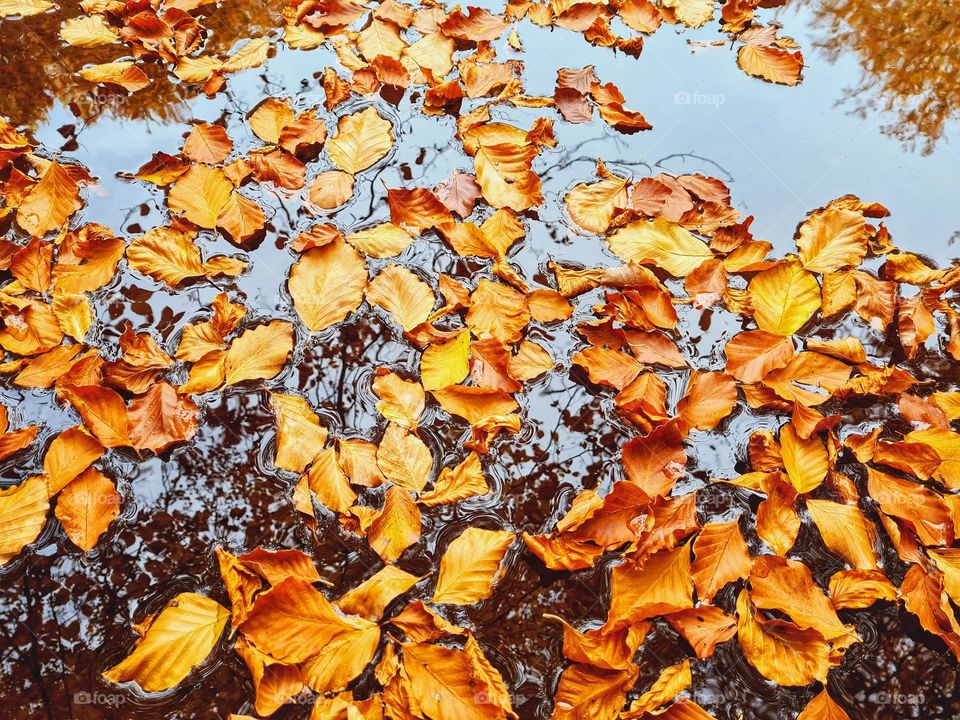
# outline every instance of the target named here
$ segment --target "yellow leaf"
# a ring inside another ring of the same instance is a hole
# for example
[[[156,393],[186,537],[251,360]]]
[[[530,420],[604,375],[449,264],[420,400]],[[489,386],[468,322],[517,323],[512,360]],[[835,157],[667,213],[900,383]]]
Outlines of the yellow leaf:
[[[875,547],[875,533],[874,526],[868,522],[859,508],[855,505],[846,505],[826,500],[810,498],[806,500],[807,508],[826,546],[845,560],[848,564],[857,569],[874,570],[878,569]]]
[[[708,245],[703,242],[679,225],[663,218],[657,218],[651,221],[644,220],[631,223],[616,232],[608,238],[610,249],[619,257],[628,262],[654,265],[663,269],[675,276],[684,277],[692,272],[706,260],[713,258],[713,254]]]
[[[289,322],[275,320],[267,324],[245,331],[232,344],[226,354],[224,365],[224,381],[227,386],[249,380],[269,379],[278,374],[283,367],[293,347],[293,327]]]
[[[569,666],[562,672],[554,700],[555,707],[553,720],[615,720],[619,717],[626,699],[627,691],[634,685],[639,671],[636,666],[624,669],[605,669],[586,663],[578,663]]]
[[[673,10],[678,20],[689,27],[696,28],[700,27],[707,23],[713,16],[714,10],[714,0],[662,0],[662,5]]]
[[[494,207],[507,208],[520,212],[539,204],[543,201],[540,177],[532,169],[532,164],[538,153],[537,147],[530,143],[524,130],[506,124],[488,122],[473,127],[464,134],[464,147],[474,158],[477,181],[482,190],[484,198]]]
[[[607,626],[612,630],[653,617],[693,606],[693,588],[689,544],[670,550],[663,550],[647,558],[641,566],[629,560],[613,568],[611,579],[611,598]]]
[[[606,233],[616,211],[626,207],[628,199],[626,188],[627,179],[617,176],[612,176],[598,182],[587,184],[581,183],[568,192],[564,199],[567,209],[575,223],[585,230],[598,234]]]
[[[338,135],[327,142],[327,151],[332,163],[341,170],[354,175],[370,167],[388,154],[393,145],[392,124],[381,116],[372,105],[359,112],[342,117],[338,124]]]
[[[425,349],[421,358],[421,374],[423,386],[426,390],[437,390],[454,385],[464,380],[469,372],[470,338],[470,330],[463,329],[453,338],[444,342],[434,343]]]
[[[681,663],[665,668],[650,688],[630,704],[628,711],[630,718],[653,712],[672,700],[681,692],[687,689],[692,683],[689,659]]]
[[[851,626],[844,625],[824,592],[814,583],[812,574],[808,567],[801,562],[770,555],[762,555],[756,559],[750,575],[751,601],[756,608],[786,614],[800,628],[812,628],[827,640],[832,642],[838,647],[844,647],[858,639]]]
[[[199,123],[194,125],[183,146],[183,154],[190,159],[198,163],[219,164],[223,162],[231,152],[233,145],[223,126],[209,123]]]
[[[765,677],[781,685],[792,686],[805,686],[816,680],[826,683],[826,676],[830,666],[830,648],[820,633],[813,629],[802,629],[785,620],[760,620],[746,589],[740,592],[737,603],[738,641],[745,656],[752,666]]]
[[[463,418],[473,426],[480,426],[492,418],[512,413],[518,409],[518,404],[511,396],[501,390],[492,390],[481,388],[454,385],[443,389],[432,391],[433,396],[446,412]]]
[[[343,514],[349,513],[352,506],[356,499],[356,495],[352,490],[345,475],[338,462],[335,450],[331,447],[322,450],[317,454],[307,473],[307,480],[310,490],[314,493],[321,504],[335,512]]]
[[[394,483],[415,493],[421,492],[428,480],[434,463],[430,451],[421,439],[398,425],[391,423],[386,430],[377,451],[377,464],[385,476]]]
[[[405,331],[409,332],[428,319],[432,311],[436,300],[432,288],[409,269],[396,265],[388,265],[370,283],[366,292],[366,299],[372,305],[378,305],[392,314],[395,321],[402,326]]]
[[[131,445],[126,405],[121,396],[108,387],[65,385],[61,389],[61,393],[71,404],[81,417],[88,428],[105,448]]]
[[[385,258],[398,255],[411,245],[414,238],[404,229],[392,223],[384,223],[346,235],[346,241],[365,255],[375,258]]]
[[[482,278],[471,296],[471,304],[466,317],[466,323],[478,338],[492,338],[507,344],[513,344],[521,339],[522,332],[529,322],[530,315],[525,296],[505,285]]]
[[[737,520],[726,522],[711,522],[704,526],[694,542],[695,560],[692,565],[691,572],[699,598],[704,601],[712,601],[717,592],[728,583],[747,577],[753,564],[747,547],[739,528]]]
[[[801,328],[821,306],[820,287],[814,276],[795,261],[786,261],[757,274],[750,282],[748,288],[754,311],[754,317],[760,329],[783,336],[791,335]]]
[[[255,38],[248,41],[222,64],[222,72],[230,73],[258,67],[266,61],[270,47],[270,41],[266,38]]]
[[[375,624],[363,618],[345,617],[339,614],[322,593],[315,589],[310,582],[296,577],[288,577],[258,596],[248,616],[238,628],[259,650],[283,662],[290,663],[300,663],[310,658],[341,636],[352,637]]]
[[[280,136],[284,128],[295,120],[295,115],[287,100],[278,98],[267,98],[254,109],[248,119],[251,128],[256,135],[267,143],[279,144]]]
[[[0,0],[0,17],[21,16],[25,17],[39,14],[58,6],[53,3],[46,0]]]
[[[90,15],[67,19],[60,33],[61,38],[69,45],[87,48],[111,44],[119,40],[119,36],[115,28],[107,24],[103,15]]]
[[[53,294],[50,306],[63,333],[80,343],[83,342],[93,322],[93,310],[86,295],[77,293],[69,293],[57,290]]]
[[[302,472],[323,448],[326,443],[328,435],[326,428],[321,425],[318,417],[304,398],[298,396],[275,393],[271,393],[270,398],[277,426],[277,448],[274,463],[276,467],[293,472]]]
[[[414,701],[424,716],[436,720],[496,720],[503,717],[503,712],[497,704],[489,702],[477,702],[477,696],[481,693],[485,694],[486,686],[477,676],[477,672],[465,651],[424,643],[403,645],[403,666],[409,679],[409,689]]]
[[[467,498],[485,494],[489,491],[483,472],[479,457],[475,452],[471,452],[466,459],[454,468],[444,468],[430,491],[419,496],[418,502],[429,507],[437,505],[454,503]]]
[[[374,18],[367,27],[360,32],[356,42],[357,48],[367,62],[372,62],[379,56],[384,56],[399,59],[407,44],[400,35],[399,29],[395,24]]]
[[[96,83],[117,85],[132,93],[149,86],[151,82],[146,74],[131,61],[119,61],[110,63],[99,64],[84,68],[79,71],[80,77],[90,82]]]
[[[818,436],[814,435],[805,440],[799,437],[792,423],[788,423],[781,428],[780,435],[781,453],[788,478],[798,493],[802,494],[810,492],[820,485],[825,478],[828,470],[828,454],[823,442]]]
[[[205,276],[200,250],[195,243],[193,233],[169,227],[158,227],[134,238],[127,249],[128,262],[133,269],[175,287],[186,279]]]
[[[209,598],[195,593],[180,593],[152,621],[132,654],[103,674],[105,678],[116,683],[136,681],[146,693],[162,692],[176,686],[185,679],[192,669],[204,661],[216,645],[230,614],[228,610]]]
[[[343,595],[335,604],[344,612],[363,617],[373,621],[379,621],[387,607],[392,601],[415,585],[421,578],[402,570],[394,565],[387,565],[356,587]]]
[[[424,388],[417,382],[404,380],[397,375],[384,368],[378,368],[372,384],[373,392],[381,399],[377,404],[377,411],[389,421],[408,429],[416,429],[424,407],[425,401]]]
[[[314,178],[308,189],[308,199],[311,204],[322,210],[334,210],[348,201],[353,194],[354,186],[354,177],[350,174],[336,169],[321,173]]]
[[[859,265],[867,252],[869,232],[863,214],[845,209],[829,209],[810,216],[800,227],[796,241],[800,252],[799,256],[801,264],[809,271],[823,273],[834,272],[847,267],[855,267]]]
[[[51,442],[43,458],[43,470],[49,489],[48,495],[52,497],[90,466],[96,460],[102,456],[104,449],[100,442],[80,426],[74,426],[63,431]]]
[[[513,532],[485,530],[475,527],[469,527],[450,543],[441,559],[435,591],[431,602],[460,605],[469,605],[490,597],[494,584],[502,572],[501,563],[515,536]]]
[[[555,363],[549,352],[540,345],[532,341],[521,340],[516,354],[511,356],[508,362],[509,375],[516,380],[523,382],[534,379],[554,368]]]
[[[168,204],[170,209],[183,215],[190,221],[203,228],[212,229],[217,225],[218,217],[227,205],[233,190],[233,185],[221,169],[203,165],[194,165],[178,178],[170,190]]]
[[[812,698],[801,713],[797,716],[797,720],[850,720],[849,716],[829,695],[825,687],[819,694]]]
[[[288,286],[297,313],[312,332],[317,332],[341,321],[361,305],[368,278],[366,264],[358,253],[340,238],[320,247],[308,251],[292,266]]]
[[[408,491],[398,484],[387,488],[383,509],[370,524],[367,533],[370,548],[379,555],[384,562],[389,563],[396,562],[406,549],[420,539],[421,531],[421,515],[416,503],[412,500]]]
[[[49,508],[47,485],[42,475],[29,478],[20,484],[0,490],[0,566],[4,565],[19,554],[24,546],[36,540],[45,525],[47,512]]]

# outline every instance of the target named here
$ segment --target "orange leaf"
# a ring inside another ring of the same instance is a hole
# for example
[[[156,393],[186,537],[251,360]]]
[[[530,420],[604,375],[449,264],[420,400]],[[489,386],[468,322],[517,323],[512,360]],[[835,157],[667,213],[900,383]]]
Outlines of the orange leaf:
[[[119,515],[122,498],[111,481],[96,469],[90,468],[81,474],[64,488],[58,497],[55,513],[72,542],[85,552],[89,552],[96,544],[111,522]]]

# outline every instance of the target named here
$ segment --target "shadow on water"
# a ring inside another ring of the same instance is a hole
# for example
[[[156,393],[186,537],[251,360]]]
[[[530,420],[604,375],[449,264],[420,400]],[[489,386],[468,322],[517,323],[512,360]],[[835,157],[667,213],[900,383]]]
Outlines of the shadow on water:
[[[198,589],[226,603],[211,549],[219,544],[238,552],[258,546],[303,548],[342,591],[371,575],[380,563],[368,546],[329,517],[321,518],[314,538],[291,505],[292,478],[272,466],[274,423],[263,392],[241,387],[207,401],[200,430],[190,445],[146,462],[115,452],[104,467],[124,496],[123,514],[91,554],[83,558],[52,521],[35,550],[11,563],[0,576],[0,699],[10,720],[213,718],[250,710],[250,675],[225,643],[191,683],[160,697],[141,697],[102,682],[99,674],[132,649],[131,626],[179,592]],[[740,166],[760,166],[734,140],[712,148],[710,118],[745,129],[770,101],[774,128],[751,136],[752,152],[776,162],[763,148],[788,148],[792,132],[802,136],[804,102],[841,133],[855,133],[842,108],[825,110],[848,87],[856,109],[879,116],[868,122],[870,144],[885,127],[897,139],[931,154],[918,158],[901,148],[883,150],[909,168],[922,196],[955,163],[941,147],[958,110],[958,19],[952,3],[820,2],[782,18],[788,34],[815,39],[841,70],[821,80],[835,92],[823,98],[817,51],[808,51],[808,94],[792,96],[714,65],[732,58],[691,57],[682,39],[665,32],[644,50],[670,64],[678,76],[629,79],[634,67],[569,35],[561,49],[556,34],[529,29],[530,57],[552,57],[529,65],[531,84],[552,83],[555,67],[596,63],[601,79],[615,81],[658,126],[649,137],[618,138],[591,126],[564,128],[559,150],[541,167],[548,203],[528,219],[528,239],[511,261],[536,278],[547,256],[596,264],[604,259],[596,241],[574,235],[557,202],[571,184],[591,175],[597,154],[623,170],[701,172],[730,180],[739,198],[782,246],[805,211],[857,186],[823,197],[768,194],[769,178]],[[85,63],[115,60],[117,48],[60,49],[58,14],[0,23],[0,54],[13,72],[0,73],[0,112],[88,165],[101,180],[103,195],[91,198],[85,218],[135,233],[163,222],[162,200],[147,190],[112,177],[116,169],[132,170],[158,149],[175,152],[188,120],[222,118],[239,144],[250,141],[243,113],[265,95],[295,94],[304,108],[323,101],[317,76],[331,56],[282,50],[262,69],[231,80],[229,91],[214,99],[193,96],[182,86],[164,81],[130,97],[93,89],[72,74]],[[604,488],[620,477],[619,449],[630,436],[604,397],[563,366],[533,384],[526,397],[527,424],[518,436],[496,446],[485,467],[493,492],[479,499],[425,513],[423,539],[403,556],[410,572],[430,572],[437,549],[470,524],[535,532],[549,529],[581,488]],[[546,719],[562,662],[559,629],[541,617],[551,612],[579,622],[602,619],[606,608],[605,566],[577,573],[552,573],[526,552],[517,552],[493,598],[461,612],[506,680],[521,719]],[[845,614],[864,639],[831,677],[830,693],[872,720],[960,718],[960,684],[956,665],[944,647],[892,606]],[[270,386],[303,393],[335,434],[377,440],[384,427],[370,391],[371,369],[383,365],[410,371],[416,356],[375,312],[365,311],[354,321],[296,345],[299,362]],[[745,661],[733,642],[696,666],[692,696],[720,720],[794,718],[811,693],[766,683]],[[404,100],[393,111],[404,138],[390,167],[359,184],[355,200],[335,217],[346,228],[385,219],[382,184],[433,185],[464,161],[443,142],[420,148],[416,137],[436,138],[436,125],[413,116]],[[221,288],[201,284],[174,295],[128,271],[102,298],[101,333],[112,343],[123,319],[156,330],[166,345]],[[254,270],[232,286],[259,315],[293,317],[282,286],[293,257],[284,249],[287,239],[312,221],[266,197],[273,231],[249,255]],[[690,471],[695,485],[734,471],[757,419],[744,412],[699,439]],[[270,3],[237,0],[218,9],[207,24],[214,49],[226,52],[237,40],[276,27]],[[661,622],[642,651],[640,688],[690,653],[674,631]],[[691,310],[683,315],[688,354],[709,363],[734,328]],[[695,76],[732,84],[727,108],[679,108],[660,101]],[[431,240],[408,249],[401,261],[469,280],[478,269]],[[4,387],[3,403],[44,419],[53,433],[70,423],[64,411],[40,395]],[[436,459],[457,460],[465,426],[433,423],[424,432]],[[711,489],[700,522],[757,509],[736,492]],[[802,534],[795,553],[821,575],[837,563],[807,532]],[[908,203],[904,215],[934,224],[944,242],[956,229],[957,216]],[[535,331],[563,357],[574,346],[573,320],[564,325]],[[0,480],[8,482],[39,470],[42,451],[0,467]],[[874,181],[890,195],[899,192],[902,169],[895,165]],[[864,172],[859,159],[836,169],[840,183],[856,183]],[[901,244],[947,261],[952,253],[945,242],[912,247],[908,238]],[[274,716],[283,719],[308,717],[309,707],[289,705]],[[942,380],[946,369],[918,367],[918,376]],[[920,25],[902,20],[905,5],[918,8]],[[143,130],[145,142],[114,142],[120,130],[135,138]],[[208,235],[203,241],[209,250],[231,249]],[[735,596],[726,592],[717,601],[730,610]],[[814,144],[809,165],[821,160]],[[672,115],[692,117],[688,127]],[[670,381],[675,397],[683,382]]]

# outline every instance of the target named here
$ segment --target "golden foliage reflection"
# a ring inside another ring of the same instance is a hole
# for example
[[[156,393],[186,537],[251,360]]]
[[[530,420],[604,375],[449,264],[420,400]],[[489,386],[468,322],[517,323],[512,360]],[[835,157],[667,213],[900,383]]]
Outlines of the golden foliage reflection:
[[[944,134],[947,123],[960,115],[960,4],[935,0],[881,0],[869,3],[858,0],[821,0],[814,13],[825,37],[819,44],[832,62],[849,52],[855,54],[862,68],[861,83],[846,90],[845,99],[860,115],[875,110],[894,116],[884,127],[884,131],[912,148],[919,147],[925,155],[930,153]]]

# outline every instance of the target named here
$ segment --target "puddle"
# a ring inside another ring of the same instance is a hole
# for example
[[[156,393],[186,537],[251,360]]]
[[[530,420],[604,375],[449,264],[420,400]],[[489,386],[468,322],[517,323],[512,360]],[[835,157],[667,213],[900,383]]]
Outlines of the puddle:
[[[528,218],[528,237],[513,261],[530,278],[542,273],[547,258],[595,264],[608,257],[596,239],[578,235],[565,219],[561,199],[571,185],[591,176],[597,157],[626,172],[706,173],[729,182],[735,207],[756,217],[753,233],[785,251],[805,212],[847,192],[885,204],[893,214],[887,225],[898,246],[949,263],[960,233],[958,156],[949,141],[960,103],[956,73],[960,19],[951,4],[919,1],[926,24],[943,34],[916,41],[897,22],[899,4],[814,1],[780,11],[777,18],[804,49],[809,67],[799,88],[774,87],[740,73],[728,47],[689,48],[687,38],[714,39],[714,30],[679,35],[666,28],[647,41],[639,61],[588,45],[577,34],[522,25],[528,93],[551,93],[557,68],[595,65],[602,81],[615,83],[654,126],[654,132],[620,136],[598,125],[556,125],[560,146],[537,161],[547,202]],[[220,544],[237,553],[257,546],[302,548],[342,590],[354,587],[381,565],[366,543],[323,518],[315,541],[290,504],[292,479],[273,468],[274,419],[263,392],[228,390],[208,403],[195,440],[165,457],[142,462],[116,452],[104,468],[124,497],[123,513],[86,559],[50,524],[31,552],[0,573],[0,695],[10,720],[210,718],[251,711],[252,690],[246,669],[225,644],[189,684],[160,697],[138,697],[101,681],[100,673],[131,651],[130,625],[181,591],[200,591],[225,601],[211,548]],[[0,114],[32,127],[38,140],[85,165],[101,181],[81,217],[132,235],[164,222],[163,195],[114,176],[118,170],[134,171],[157,150],[176,152],[191,120],[223,120],[239,151],[258,144],[245,123],[245,112],[266,96],[294,96],[300,109],[323,103],[319,76],[334,57],[328,50],[301,52],[281,48],[263,67],[231,78],[227,91],[209,100],[162,81],[128,99],[72,78],[74,67],[114,59],[117,48],[60,50],[58,14],[0,22],[0,52],[8,69],[0,78]],[[429,513],[420,543],[408,553],[410,572],[430,572],[436,547],[471,525],[536,532],[549,530],[580,488],[605,488],[619,476],[619,448],[632,436],[606,400],[593,393],[568,366],[561,366],[527,390],[527,426],[488,458],[489,495]],[[509,686],[521,719],[546,719],[562,663],[559,629],[542,614],[601,620],[605,616],[606,565],[576,573],[551,572],[529,555],[513,554],[505,580],[491,599],[461,612]],[[960,718],[958,670],[948,651],[901,611],[885,609],[842,613],[864,639],[830,677],[829,692],[868,718]],[[269,384],[274,389],[299,389],[335,434],[376,439],[384,426],[369,388],[372,370],[381,365],[415,371],[416,355],[376,312],[365,311],[355,320],[297,344],[298,363]],[[432,186],[466,163],[451,138],[455,125],[419,117],[404,99],[395,107],[377,103],[394,121],[399,140],[389,165],[363,176],[351,204],[335,214],[341,227],[362,227],[388,218],[383,187]],[[730,642],[712,660],[695,663],[692,696],[720,720],[794,718],[809,697],[807,691],[778,687],[759,677]],[[101,336],[114,343],[123,320],[155,329],[167,346],[222,288],[207,282],[176,293],[128,270],[99,294]],[[258,317],[295,318],[284,282],[293,257],[284,244],[312,220],[267,197],[270,233],[249,255],[252,270],[231,284]],[[698,483],[734,472],[756,418],[741,413],[697,442],[691,476]],[[238,0],[216,11],[211,41],[219,52],[276,24],[270,4]],[[75,421],[44,394],[2,385],[3,403],[44,424],[45,439]],[[688,654],[670,626],[660,622],[641,652],[641,687]],[[478,270],[436,241],[420,241],[402,254],[400,262],[469,279]],[[693,357],[716,357],[733,328],[684,316]],[[756,507],[739,491],[711,488],[705,522]],[[431,424],[424,437],[436,458],[453,459],[464,429]],[[821,576],[839,562],[811,545],[806,527],[794,552]],[[40,469],[42,441],[33,455],[2,463],[4,485]],[[556,347],[573,348],[573,319],[539,337]],[[916,368],[923,378],[958,381],[956,368]],[[230,245],[207,235],[204,252],[236,252]],[[289,705],[276,718],[307,718],[310,707]],[[890,71],[891,56],[877,44],[904,52],[902,70]],[[517,109],[510,117],[528,123],[537,112]],[[717,601],[728,609],[735,600],[728,590]]]

